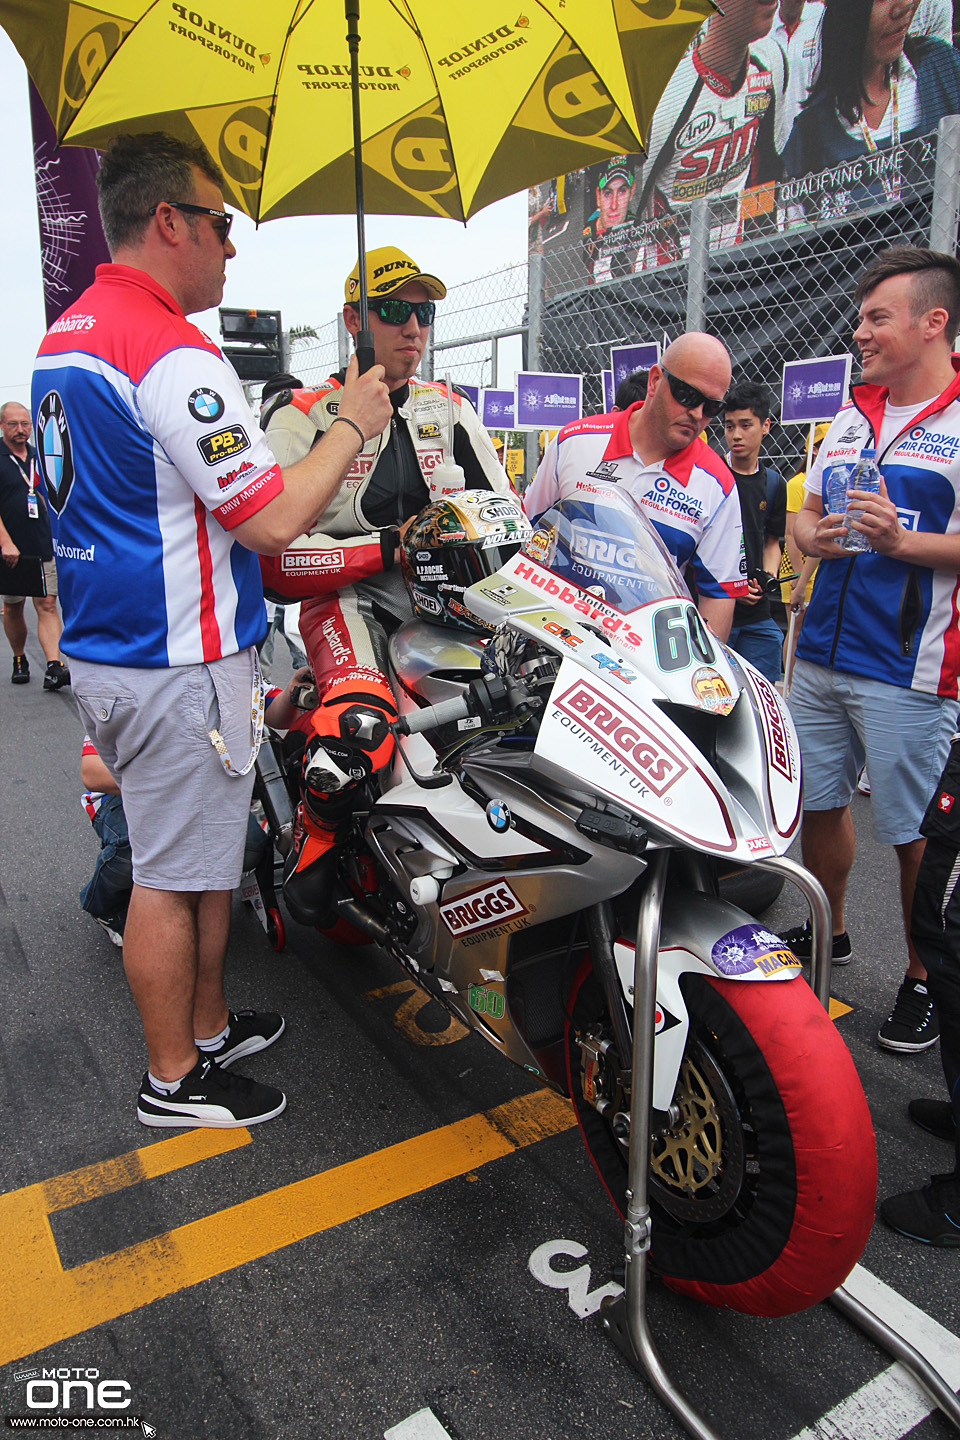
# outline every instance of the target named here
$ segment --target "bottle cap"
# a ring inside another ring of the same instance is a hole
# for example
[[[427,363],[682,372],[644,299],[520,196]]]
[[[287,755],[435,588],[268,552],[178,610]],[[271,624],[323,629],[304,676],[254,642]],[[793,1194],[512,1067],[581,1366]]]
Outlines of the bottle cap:
[[[860,458],[861,460],[868,459],[875,459],[876,451],[874,448],[865,448],[861,451]]]

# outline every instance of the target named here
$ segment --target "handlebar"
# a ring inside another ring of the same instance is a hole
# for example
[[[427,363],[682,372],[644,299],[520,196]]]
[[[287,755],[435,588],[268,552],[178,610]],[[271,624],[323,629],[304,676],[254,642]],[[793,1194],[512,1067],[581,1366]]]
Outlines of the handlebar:
[[[434,729],[467,717],[471,714],[470,694],[466,692],[461,695],[434,705],[425,707],[411,714],[400,716],[394,727],[401,735],[410,735]]]

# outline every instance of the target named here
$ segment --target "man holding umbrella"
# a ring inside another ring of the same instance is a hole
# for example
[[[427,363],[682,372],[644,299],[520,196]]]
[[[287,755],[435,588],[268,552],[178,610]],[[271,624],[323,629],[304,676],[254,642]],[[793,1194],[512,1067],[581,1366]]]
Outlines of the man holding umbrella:
[[[455,392],[448,398],[446,386],[414,379],[444,285],[397,248],[387,246],[365,253],[368,309],[376,362],[382,366],[393,410],[388,425],[360,448],[343,485],[311,533],[302,535],[280,556],[260,560],[267,592],[282,600],[302,599],[300,629],[317,679],[320,702],[313,721],[318,736],[305,755],[304,800],[283,890],[292,914],[304,924],[323,922],[336,860],[337,831],[349,815],[360,779],[388,763],[394,743],[385,725],[396,717],[395,701],[381,666],[386,631],[412,613],[399,568],[399,543],[412,518],[431,501],[466,488],[513,493],[491,441],[468,400]],[[267,440],[280,466],[298,463],[342,414],[342,371],[317,390],[284,391],[265,423]],[[346,280],[344,322],[351,336],[359,333],[359,264]],[[450,456],[463,474],[451,473],[444,459]]]
[[[280,470],[256,428],[237,376],[214,344],[185,318],[221,300],[227,261],[234,255],[220,172],[203,149],[160,134],[121,136],[104,157],[98,177],[100,213],[113,264],[98,267],[95,283],[50,327],[33,375],[39,464],[47,489],[58,554],[65,651],[85,727],[122,791],[133,855],[134,885],[124,937],[124,965],[143,1023],[150,1063],[138,1096],[137,1116],[145,1125],[238,1127],[270,1119],[286,1106],[282,1091],[228,1073],[225,1066],[278,1040],[285,1024],[279,1015],[228,1012],[222,984],[232,889],[238,884],[264,703],[254,649],[267,629],[256,551],[278,551],[325,509],[366,436],[379,433],[391,410],[379,366],[360,377],[352,365],[340,396],[340,422],[302,463]]]

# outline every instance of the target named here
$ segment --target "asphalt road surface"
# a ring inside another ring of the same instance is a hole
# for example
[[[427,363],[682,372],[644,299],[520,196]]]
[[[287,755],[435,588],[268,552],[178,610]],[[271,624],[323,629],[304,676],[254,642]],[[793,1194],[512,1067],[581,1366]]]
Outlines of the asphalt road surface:
[[[279,1045],[240,1067],[287,1090],[287,1113],[248,1132],[157,1132],[140,1127],[134,1110],[145,1051],[117,951],[77,905],[97,847],[79,800],[80,727],[70,693],[43,693],[41,655],[31,640],[32,684],[15,688],[0,673],[0,768],[5,826],[0,862],[0,1067],[2,1071],[0,1237],[1,1414],[98,1419],[120,1416],[161,1440],[381,1440],[574,1440],[669,1440],[684,1433],[603,1334],[594,1308],[621,1258],[621,1231],[564,1106],[416,993],[400,971],[375,949],[339,951],[288,921],[286,951],[272,953],[252,910],[236,902],[229,960],[230,1003],[282,1010],[288,1029]],[[654,1285],[649,1303],[652,1328],[667,1369],[724,1440],[944,1438],[955,1431],[905,1384],[890,1358],[826,1304],[790,1320],[766,1321],[700,1307]],[[869,800],[855,802],[860,847],[848,909],[857,958],[834,976],[834,994],[852,1008],[837,1021],[859,1067],[877,1130],[881,1196],[918,1184],[950,1163],[950,1149],[908,1123],[907,1099],[944,1094],[937,1050],[909,1059],[880,1051],[874,1037],[902,976],[903,948],[893,856],[872,842]],[[938,1352],[954,1386],[960,1385],[960,1251],[931,1251],[876,1224],[863,1258],[860,1284],[896,1314],[916,1344]],[[799,905],[783,897],[766,918],[776,929],[800,917]]]

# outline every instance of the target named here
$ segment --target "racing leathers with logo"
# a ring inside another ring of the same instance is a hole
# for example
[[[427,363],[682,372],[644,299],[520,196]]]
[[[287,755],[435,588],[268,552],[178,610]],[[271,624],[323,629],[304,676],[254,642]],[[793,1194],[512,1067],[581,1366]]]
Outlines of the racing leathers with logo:
[[[394,415],[389,427],[362,446],[338,493],[310,534],[301,536],[278,557],[260,557],[265,593],[272,598],[301,601],[300,630],[317,682],[318,702],[313,718],[313,734],[304,753],[302,803],[285,881],[285,894],[294,917],[309,925],[329,921],[337,831],[349,818],[357,786],[391,760],[394,742],[387,725],[396,718],[395,702],[385,674],[387,633],[413,614],[397,561],[400,528],[427,504],[464,488],[513,493],[490,439],[469,402],[453,391],[454,427],[450,436],[446,386],[414,378],[391,393]],[[294,463],[308,453],[337,417],[342,371],[317,390],[297,390],[268,417],[265,438],[281,466]],[[464,470],[462,483],[442,464],[445,452]]]

